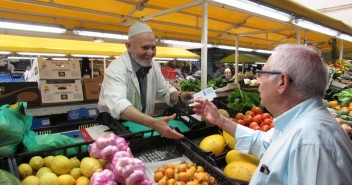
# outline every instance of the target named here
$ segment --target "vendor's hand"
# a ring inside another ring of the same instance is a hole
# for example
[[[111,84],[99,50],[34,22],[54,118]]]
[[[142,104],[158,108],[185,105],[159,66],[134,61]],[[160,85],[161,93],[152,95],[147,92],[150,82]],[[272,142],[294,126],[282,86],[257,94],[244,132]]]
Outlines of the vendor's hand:
[[[182,91],[181,97],[182,103],[186,105],[190,104],[192,99],[193,99],[193,94],[196,94],[193,92],[184,91],[183,93]]]
[[[343,124],[341,125],[345,132],[349,135],[351,135],[352,133],[352,127],[346,124]]]
[[[211,123],[219,126],[220,122],[222,121],[221,116],[221,115],[218,111],[217,107],[207,99],[196,99],[194,104],[193,111],[197,114],[204,117],[207,120]]]
[[[179,133],[175,130],[171,128],[168,124],[168,122],[176,118],[176,114],[174,114],[170,116],[166,116],[162,118],[158,119],[157,120],[156,124],[154,129],[159,132],[161,136],[168,138],[175,139],[179,139],[184,137],[183,135]]]

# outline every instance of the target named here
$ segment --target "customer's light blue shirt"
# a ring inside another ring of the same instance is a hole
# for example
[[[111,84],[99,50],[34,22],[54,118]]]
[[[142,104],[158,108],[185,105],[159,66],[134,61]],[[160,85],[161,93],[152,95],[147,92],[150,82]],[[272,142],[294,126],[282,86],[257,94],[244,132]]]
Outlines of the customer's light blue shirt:
[[[245,153],[250,153],[262,158],[260,163],[250,182],[251,185],[346,185],[352,185],[352,142],[342,128],[331,115],[323,104],[321,98],[314,97],[303,102],[278,117],[274,120],[275,128],[267,132],[254,131],[245,127],[238,125],[236,132],[236,149]],[[268,166],[268,171],[260,168],[264,165]]]

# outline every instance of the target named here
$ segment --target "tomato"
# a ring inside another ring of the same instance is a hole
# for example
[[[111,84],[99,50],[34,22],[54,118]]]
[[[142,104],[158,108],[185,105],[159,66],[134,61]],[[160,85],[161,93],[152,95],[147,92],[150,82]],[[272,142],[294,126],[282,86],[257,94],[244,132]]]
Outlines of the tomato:
[[[252,116],[248,115],[246,115],[245,117],[244,115],[244,120],[247,126],[248,125],[252,122]]]
[[[236,120],[241,119],[245,118],[244,117],[244,114],[242,113],[237,113],[235,117]]]
[[[264,113],[261,115],[262,117],[261,116],[262,120],[263,121],[266,119],[270,119],[271,117],[272,116],[268,113]]]
[[[268,118],[266,118],[263,122],[264,125],[270,125],[271,122],[272,124],[272,119]]]
[[[238,119],[236,122],[239,124],[244,125],[246,125],[246,122],[242,119]]]
[[[257,115],[258,114],[262,114],[262,111],[260,107],[254,106],[251,111],[255,113]]]
[[[274,123],[272,123],[274,122],[270,123],[269,127],[270,125],[270,128],[274,128]]]
[[[249,128],[255,129],[253,128],[259,126],[257,122],[252,122],[249,124]]]
[[[261,115],[256,115],[253,117],[253,121],[258,123],[259,125],[262,121]]]
[[[255,130],[261,130],[261,127],[260,126],[256,126],[252,129]]]
[[[254,117],[255,115],[255,113],[251,111],[246,111],[245,115],[250,115],[248,116]]]
[[[270,130],[270,126],[268,125],[263,125],[262,127],[261,125],[261,130],[266,132],[266,131]]]

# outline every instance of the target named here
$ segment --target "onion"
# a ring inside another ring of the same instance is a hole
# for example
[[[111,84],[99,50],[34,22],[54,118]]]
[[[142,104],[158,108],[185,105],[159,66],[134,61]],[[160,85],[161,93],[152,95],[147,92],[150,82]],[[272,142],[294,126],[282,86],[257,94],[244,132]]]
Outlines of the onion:
[[[133,161],[132,159],[134,158],[126,157],[125,157],[118,158],[115,165],[113,167],[113,173],[116,175],[117,179],[121,177],[123,177],[125,178],[129,176],[135,170]]]
[[[89,185],[114,185],[118,184],[114,181],[114,176],[112,172],[110,170],[106,169],[100,172],[95,172],[91,178],[89,182]]]
[[[97,147],[97,146],[95,142],[91,144],[90,143],[90,147],[89,152],[90,156],[98,159],[102,158],[101,151],[101,149]]]
[[[110,161],[113,159],[115,153],[119,151],[118,150],[117,147],[113,145],[109,145],[102,149],[100,153],[101,153],[102,158]]]
[[[115,145],[115,141],[117,137],[115,134],[111,133],[107,134],[105,134],[101,136],[95,140],[96,145],[101,149],[102,149],[109,145]]]
[[[126,185],[139,185],[145,180],[145,176],[143,171],[139,170],[137,170],[133,171],[126,179]]]

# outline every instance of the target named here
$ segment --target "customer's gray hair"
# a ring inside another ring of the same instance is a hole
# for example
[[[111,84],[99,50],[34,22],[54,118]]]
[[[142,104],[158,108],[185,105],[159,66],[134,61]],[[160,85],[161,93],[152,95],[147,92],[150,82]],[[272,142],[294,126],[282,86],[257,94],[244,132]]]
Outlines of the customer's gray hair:
[[[314,96],[319,96],[323,97],[326,89],[328,79],[328,75],[327,66],[322,60],[318,53],[313,47],[296,44],[284,44],[275,48],[274,52],[270,58],[273,62],[270,63],[271,70],[275,71],[279,71],[287,74],[292,79],[293,87],[297,93],[300,98],[305,99]]]

